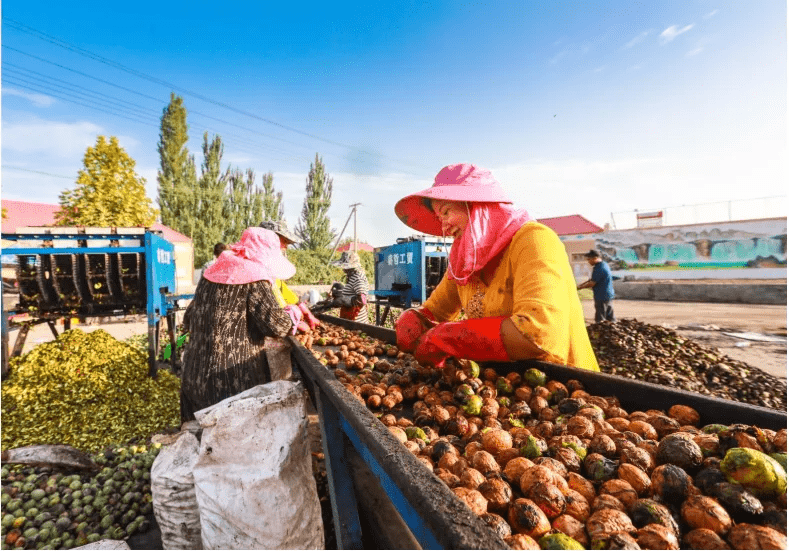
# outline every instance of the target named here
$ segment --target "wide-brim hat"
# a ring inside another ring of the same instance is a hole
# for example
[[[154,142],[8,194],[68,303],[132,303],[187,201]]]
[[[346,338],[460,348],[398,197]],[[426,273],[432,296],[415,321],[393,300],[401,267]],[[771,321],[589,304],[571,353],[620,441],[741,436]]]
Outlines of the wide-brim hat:
[[[433,185],[429,188],[407,196],[397,202],[395,206],[395,213],[404,224],[422,233],[438,236],[442,235],[441,223],[429,205],[431,200],[469,202],[512,203],[500,185],[488,170],[472,164],[457,164],[444,167],[436,176]]]
[[[276,280],[287,280],[295,274],[296,268],[282,253],[278,236],[275,232],[258,227],[251,227],[244,231],[240,240],[232,245],[220,255],[214,263],[202,273],[204,278],[215,283],[228,284],[241,284],[264,280],[268,281],[273,285]]]
[[[259,226],[274,232],[286,240],[291,244],[298,244],[300,241],[298,237],[288,229],[287,225],[284,221],[274,220],[265,220]]]
[[[351,251],[347,251],[342,253],[341,257],[337,260],[332,262],[332,264],[339,267],[344,270],[355,269],[362,269],[361,261],[358,253]]]

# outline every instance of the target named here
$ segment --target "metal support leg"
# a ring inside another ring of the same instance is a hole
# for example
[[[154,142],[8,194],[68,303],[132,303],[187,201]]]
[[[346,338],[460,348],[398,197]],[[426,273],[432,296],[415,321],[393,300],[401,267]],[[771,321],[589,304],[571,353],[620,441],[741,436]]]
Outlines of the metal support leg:
[[[149,323],[148,328],[148,348],[149,370],[149,375],[152,379],[157,377],[157,358],[158,344],[159,322],[158,320],[153,324]]]
[[[50,329],[56,339],[59,335],[56,328],[54,320],[47,320],[47,322],[46,322]]]
[[[64,331],[67,331],[71,329],[71,318],[72,317],[68,316],[64,318]]]
[[[382,317],[381,323],[378,325],[382,326],[386,326],[386,323],[390,313],[390,306],[391,305],[387,304],[384,309],[384,313]]]
[[[348,461],[345,456],[344,437],[340,423],[340,417],[337,411],[329,402],[324,399],[319,390],[315,389],[316,408],[320,415],[322,438],[330,496],[338,548],[343,549],[363,549],[361,525]]]
[[[2,313],[2,368],[0,378],[1,380],[5,380],[8,376],[9,372],[9,346],[10,342],[9,337],[9,323],[8,316],[3,308]]]
[[[30,323],[23,323],[20,328],[16,338],[14,347],[11,354],[11,357],[16,357],[21,355],[27,335],[29,332],[31,325]]]

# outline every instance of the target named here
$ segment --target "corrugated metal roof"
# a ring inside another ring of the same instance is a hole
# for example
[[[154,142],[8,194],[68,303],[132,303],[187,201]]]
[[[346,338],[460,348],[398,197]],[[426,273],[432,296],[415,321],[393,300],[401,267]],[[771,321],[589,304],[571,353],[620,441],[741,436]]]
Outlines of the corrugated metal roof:
[[[603,229],[579,214],[565,216],[539,219],[537,221],[554,230],[559,236],[566,235],[597,233],[604,231]]]
[[[55,226],[55,213],[60,210],[60,206],[55,204],[28,202],[2,199],[1,203],[7,214],[7,218],[2,221],[2,233],[14,233],[19,228],[26,227]],[[171,242],[191,242],[190,238],[156,221],[150,228],[154,230],[161,231],[164,238]]]

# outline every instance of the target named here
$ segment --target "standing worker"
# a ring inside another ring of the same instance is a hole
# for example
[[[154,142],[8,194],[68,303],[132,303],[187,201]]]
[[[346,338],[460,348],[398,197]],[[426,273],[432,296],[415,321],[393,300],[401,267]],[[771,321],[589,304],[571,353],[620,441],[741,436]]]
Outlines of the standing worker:
[[[615,296],[611,271],[608,263],[602,260],[600,253],[597,250],[593,249],[584,255],[588,262],[593,267],[590,279],[578,286],[578,290],[589,288],[593,288],[593,296],[595,308],[595,322],[598,323],[606,320],[612,322],[616,321],[611,303]]]
[[[333,263],[343,269],[346,275],[346,281],[344,285],[336,283],[332,286],[332,306],[340,308],[340,317],[346,319],[367,324],[369,323],[367,304],[367,297],[369,290],[369,283],[358,253],[354,251],[347,251],[342,253],[341,258]]]
[[[445,166],[436,176],[432,187],[401,199],[395,206],[396,215],[408,226],[422,233],[453,237],[446,273],[437,287],[421,307],[405,310],[395,324],[398,346],[414,354],[418,362],[441,367],[449,357],[479,361],[510,361],[530,358],[597,371],[599,367],[590,343],[575,282],[564,246],[551,229],[531,219],[527,212],[513,208],[502,188],[489,171],[471,164]],[[468,319],[456,321],[462,309]]]
[[[232,245],[204,273],[197,286],[194,297],[184,314],[184,324],[191,337],[184,353],[180,403],[182,422],[193,420],[195,412],[255,386],[269,382],[272,378],[265,347],[266,337],[282,337],[294,332],[304,315],[296,305],[279,306],[272,290],[276,280],[291,278],[297,269],[282,254],[277,236],[273,232],[254,226],[245,230],[239,242]]]
[[[273,290],[279,304],[283,307],[288,304],[297,305],[301,310],[304,315],[304,318],[310,329],[314,329],[320,322],[303,302],[300,302],[299,298],[286,284],[282,279],[278,279],[273,286]],[[287,256],[286,249],[291,245],[295,245],[299,243],[298,237],[291,233],[284,221],[274,220],[269,220],[261,222],[260,227],[272,231],[278,236],[282,253]],[[305,330],[302,324],[299,330]]]

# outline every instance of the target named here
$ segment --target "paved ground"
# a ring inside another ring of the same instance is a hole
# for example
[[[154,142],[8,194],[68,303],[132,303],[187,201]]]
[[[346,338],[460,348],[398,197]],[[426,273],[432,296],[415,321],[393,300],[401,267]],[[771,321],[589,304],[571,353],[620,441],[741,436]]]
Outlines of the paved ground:
[[[786,342],[787,306],[702,303],[686,303],[616,300],[614,304],[615,315],[622,318],[635,318],[640,321],[676,329],[685,336],[692,338],[707,346],[714,346],[730,357],[743,361],[779,377],[786,378],[787,370]],[[101,328],[120,340],[139,334],[147,334],[147,323],[143,320],[125,319],[99,325],[76,325],[87,332]],[[35,345],[55,338],[47,325],[40,325],[30,330],[23,352],[27,352]],[[728,332],[748,332],[783,338],[783,342],[764,342],[724,335]],[[595,314],[592,301],[583,301],[584,311],[587,322],[592,323]],[[13,346],[17,331],[10,331],[10,345]]]

